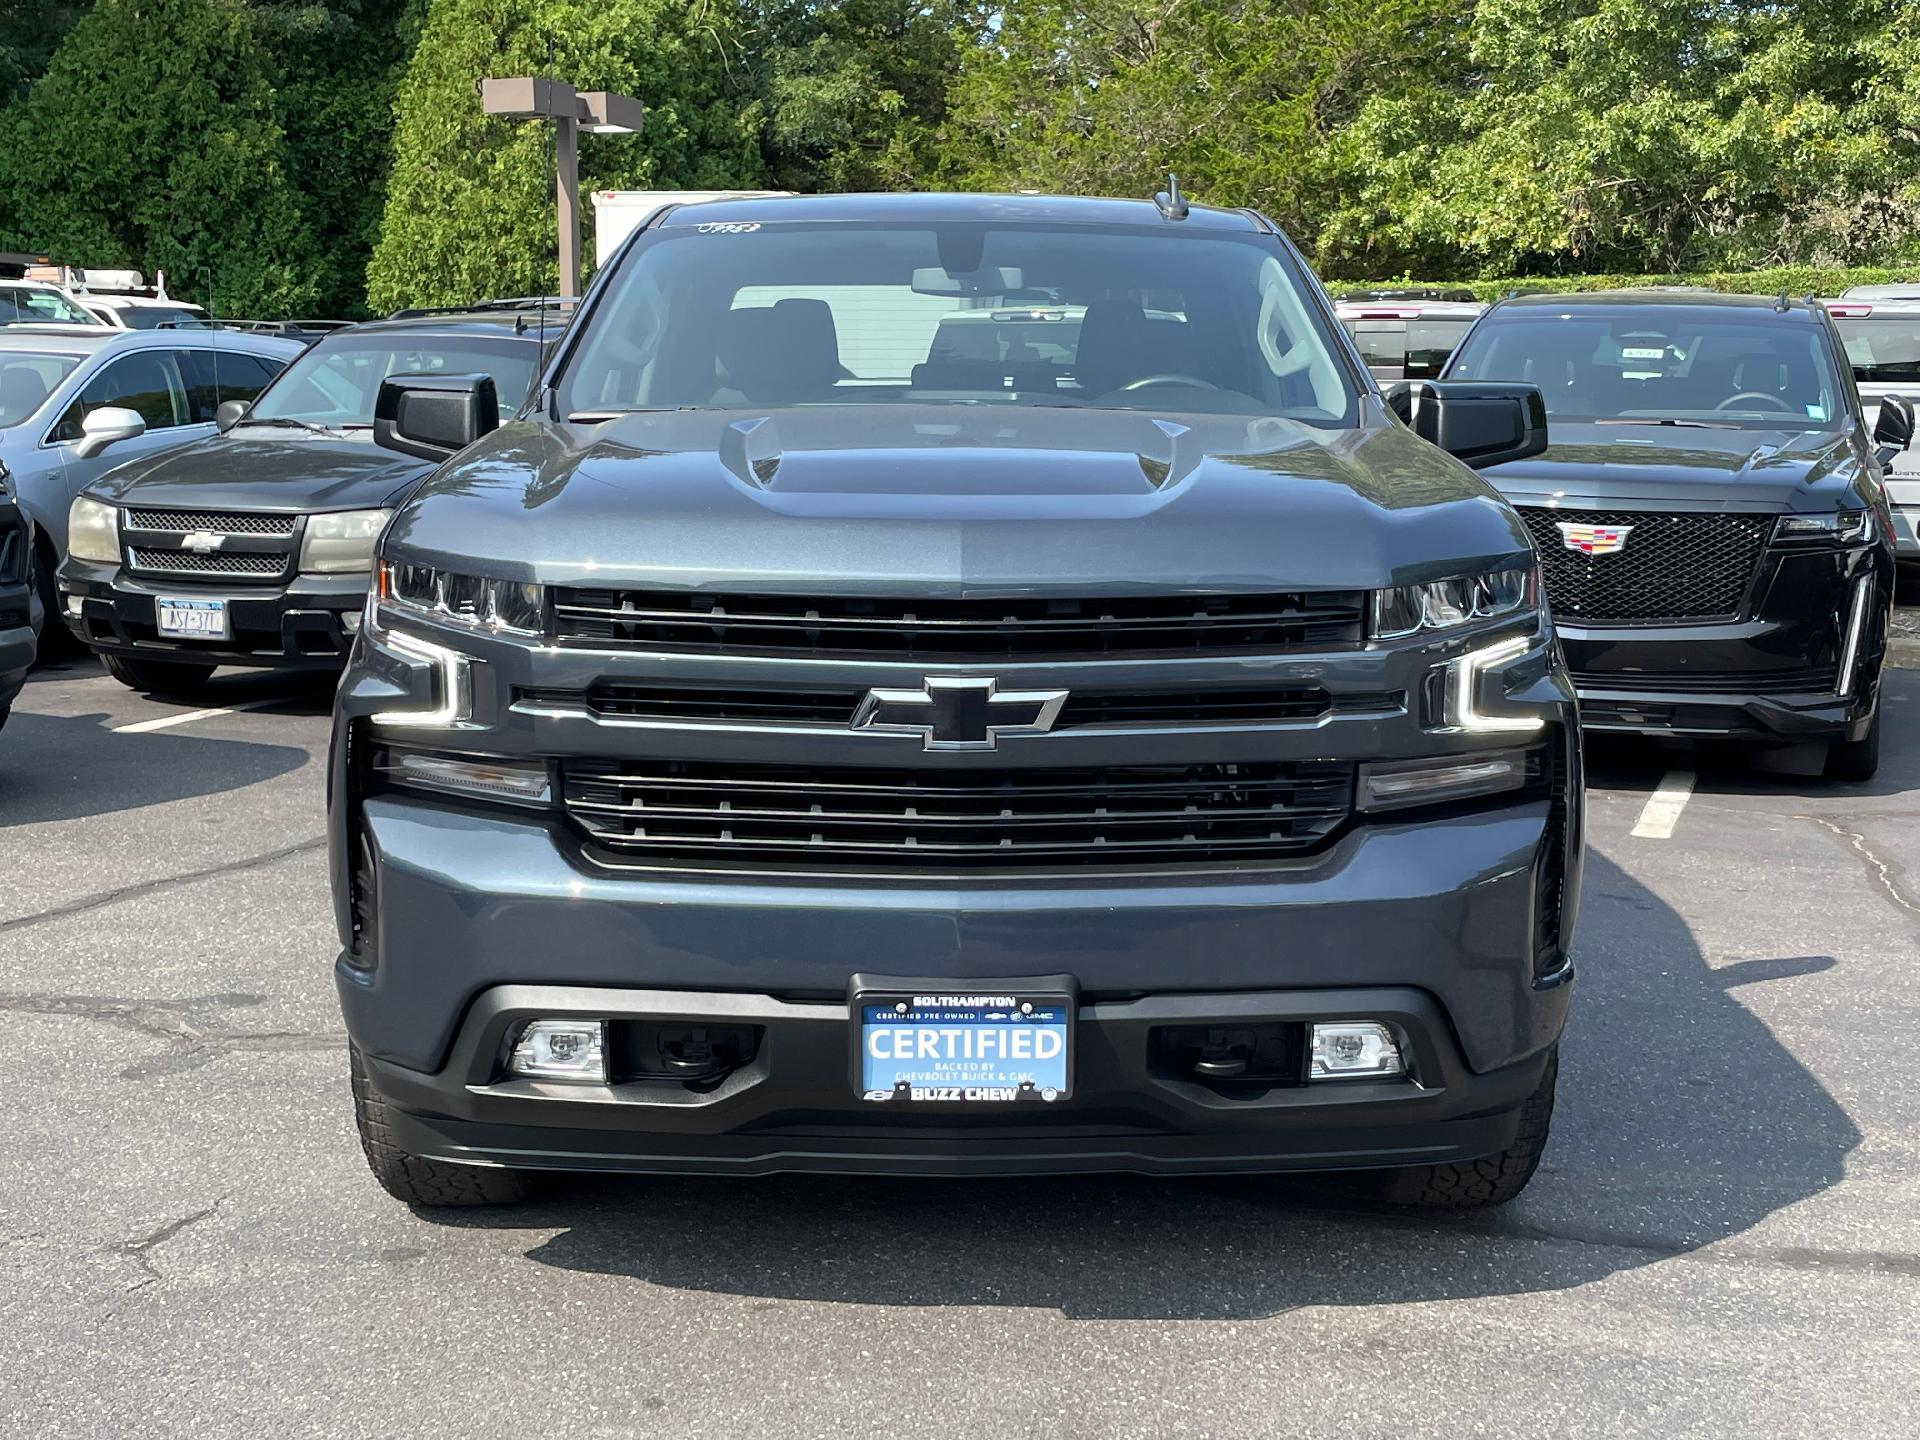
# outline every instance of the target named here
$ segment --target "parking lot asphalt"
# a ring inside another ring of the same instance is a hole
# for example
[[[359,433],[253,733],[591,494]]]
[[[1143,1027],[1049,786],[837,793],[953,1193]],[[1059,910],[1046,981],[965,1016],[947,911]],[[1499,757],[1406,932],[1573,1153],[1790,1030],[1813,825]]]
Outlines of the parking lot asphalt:
[[[1578,990],[1552,1144],[1532,1189],[1507,1210],[1460,1220],[1386,1213],[1331,1181],[581,1180],[508,1212],[416,1215],[386,1199],[364,1170],[351,1123],[321,831],[328,687],[224,671],[191,706],[143,698],[79,660],[35,673],[0,741],[0,1012],[6,1113],[0,1157],[0,1435],[360,1436],[1127,1435],[1914,1436],[1920,1398],[1920,670],[1888,672],[1886,757],[1877,782],[1852,789],[1647,745],[1595,746]]]

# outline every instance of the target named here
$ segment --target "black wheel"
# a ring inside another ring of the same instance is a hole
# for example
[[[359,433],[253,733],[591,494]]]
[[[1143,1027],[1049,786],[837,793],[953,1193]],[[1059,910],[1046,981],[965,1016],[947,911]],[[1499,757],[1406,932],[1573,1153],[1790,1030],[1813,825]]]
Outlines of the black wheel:
[[[67,627],[61,617],[55,580],[56,560],[43,542],[35,545],[29,556],[29,578],[37,594],[42,610],[42,622],[37,641],[36,660],[42,663],[82,652],[83,648]]]
[[[357,1130],[369,1168],[382,1188],[392,1197],[414,1207],[477,1207],[513,1204],[525,1200],[532,1191],[532,1179],[527,1173],[493,1167],[458,1165],[415,1156],[393,1142],[388,1105],[372,1089],[358,1048],[350,1046],[350,1072]]]
[[[1518,1133],[1509,1149],[1471,1162],[1413,1167],[1381,1172],[1383,1198],[1390,1204],[1431,1209],[1467,1210],[1489,1208],[1507,1203],[1523,1191],[1535,1173],[1548,1140],[1558,1067],[1557,1050],[1550,1056],[1539,1087],[1524,1103]]]
[[[1823,773],[1826,779],[1844,782],[1867,782],[1875,776],[1879,763],[1881,718],[1877,710],[1866,735],[1857,741],[1835,741],[1830,743]]]
[[[101,659],[109,675],[127,687],[138,691],[165,694],[175,694],[190,690],[206,681],[216,667],[210,663],[161,661],[107,654],[102,654]]]

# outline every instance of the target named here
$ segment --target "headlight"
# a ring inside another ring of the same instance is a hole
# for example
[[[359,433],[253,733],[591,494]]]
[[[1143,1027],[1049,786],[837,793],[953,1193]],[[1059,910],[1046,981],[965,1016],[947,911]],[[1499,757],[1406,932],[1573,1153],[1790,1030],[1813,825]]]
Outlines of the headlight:
[[[120,558],[118,534],[118,508],[81,495],[74,500],[70,510],[68,532],[68,553],[75,558],[92,562],[117,564]]]
[[[1867,544],[1874,539],[1874,529],[1871,511],[1859,509],[1814,514],[1786,515],[1779,517],[1775,529],[1775,541],[1824,541],[1847,545]]]
[[[544,591],[537,585],[457,573],[415,563],[383,561],[380,566],[377,592],[378,602],[395,610],[514,634],[539,635],[544,633]]]
[[[375,545],[391,514],[388,510],[362,510],[314,514],[307,518],[298,566],[302,572],[324,574],[347,573],[371,570]]]
[[[1443,629],[1533,608],[1538,592],[1538,570],[1536,566],[1516,566],[1473,576],[1446,579],[1417,585],[1394,587],[1373,591],[1372,639],[1396,639],[1425,629]]]

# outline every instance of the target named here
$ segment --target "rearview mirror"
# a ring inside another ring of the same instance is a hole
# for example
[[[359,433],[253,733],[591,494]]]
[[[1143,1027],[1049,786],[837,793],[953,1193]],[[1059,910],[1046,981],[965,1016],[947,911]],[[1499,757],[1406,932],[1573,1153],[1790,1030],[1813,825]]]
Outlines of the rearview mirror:
[[[104,406],[87,413],[82,424],[82,433],[74,452],[78,458],[92,458],[114,444],[144,434],[147,427],[143,417],[136,411],[122,407]]]
[[[1894,456],[1906,450],[1913,441],[1915,420],[1912,401],[1898,396],[1888,396],[1881,399],[1873,439],[1882,464],[1890,463]]]
[[[384,379],[377,393],[373,435],[378,445],[426,460],[444,460],[499,427],[499,408],[495,382],[489,374],[446,375],[402,374]]]
[[[215,416],[217,428],[220,433],[225,433],[234,427],[251,409],[250,401],[230,400],[219,403]]]
[[[1498,382],[1450,382],[1418,381],[1398,383],[1387,392],[1387,405],[1416,434],[1476,470],[1537,455],[1548,447],[1548,427],[1543,395],[1534,385]]]

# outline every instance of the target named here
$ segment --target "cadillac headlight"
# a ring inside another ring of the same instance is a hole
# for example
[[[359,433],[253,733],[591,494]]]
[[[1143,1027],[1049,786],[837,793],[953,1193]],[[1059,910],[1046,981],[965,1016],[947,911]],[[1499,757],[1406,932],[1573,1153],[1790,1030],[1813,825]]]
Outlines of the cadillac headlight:
[[[1875,534],[1871,512],[1865,508],[1813,514],[1781,515],[1775,524],[1775,540],[1783,542],[1807,541],[1857,545],[1871,543]]]
[[[304,573],[333,574],[366,571],[372,568],[375,545],[392,512],[387,510],[360,510],[313,514],[307,519],[299,557],[299,569]]]
[[[1372,594],[1372,639],[1400,639],[1423,630],[1440,630],[1531,609],[1538,603],[1538,567],[1530,565],[1505,568],[1482,574],[1377,590]]]
[[[70,509],[68,531],[68,552],[73,558],[98,563],[118,564],[120,556],[117,507],[82,496],[74,500]]]
[[[458,573],[409,562],[382,561],[376,590],[378,603],[395,611],[506,633],[525,635],[544,635],[544,590],[538,585]]]

